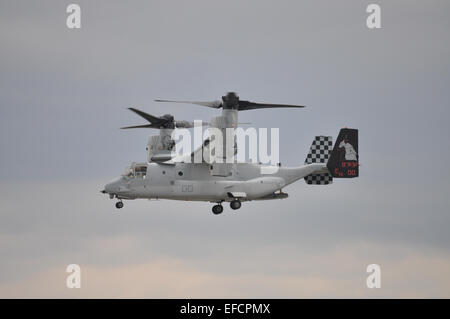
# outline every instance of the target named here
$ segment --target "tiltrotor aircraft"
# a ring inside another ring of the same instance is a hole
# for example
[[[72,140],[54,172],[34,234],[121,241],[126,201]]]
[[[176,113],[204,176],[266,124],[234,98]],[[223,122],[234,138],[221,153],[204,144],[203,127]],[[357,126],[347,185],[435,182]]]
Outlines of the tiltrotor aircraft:
[[[225,161],[227,154],[235,154],[236,144],[225,141],[218,147],[223,147],[222,160],[203,160],[199,162],[192,161],[197,152],[207,153],[212,140],[206,139],[201,147],[185,157],[174,157],[172,150],[175,144],[171,137],[172,131],[177,128],[189,128],[195,125],[189,121],[175,121],[172,115],[156,117],[136,109],[129,109],[147,120],[150,124],[128,127],[124,128],[153,128],[160,129],[160,136],[150,136],[147,147],[147,163],[132,163],[121,176],[106,185],[101,192],[109,195],[111,199],[117,198],[116,207],[123,208],[122,200],[141,199],[165,199],[191,201],[205,201],[215,203],[211,210],[215,215],[223,212],[222,202],[228,202],[233,210],[239,209],[243,201],[285,199],[289,196],[281,189],[302,178],[309,184],[324,185],[332,183],[333,178],[353,178],[359,175],[358,133],[356,129],[344,128],[340,130],[337,140],[332,148],[332,136],[316,136],[307,155],[304,165],[293,167],[270,166],[252,163],[229,163]],[[213,117],[209,125],[223,132],[225,138],[227,129],[238,127],[238,111],[266,108],[301,108],[305,106],[259,103],[240,100],[236,93],[230,92],[222,97],[222,101],[203,102],[154,100],[158,102],[187,103],[222,109],[222,116]]]

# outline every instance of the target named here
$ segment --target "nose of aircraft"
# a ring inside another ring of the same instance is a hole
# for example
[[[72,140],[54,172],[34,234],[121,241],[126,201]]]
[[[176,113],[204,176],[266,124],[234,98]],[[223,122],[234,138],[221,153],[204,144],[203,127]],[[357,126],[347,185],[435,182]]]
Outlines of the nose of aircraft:
[[[120,192],[121,180],[121,178],[117,178],[105,185],[104,190],[103,189],[102,193],[107,193],[111,194]]]

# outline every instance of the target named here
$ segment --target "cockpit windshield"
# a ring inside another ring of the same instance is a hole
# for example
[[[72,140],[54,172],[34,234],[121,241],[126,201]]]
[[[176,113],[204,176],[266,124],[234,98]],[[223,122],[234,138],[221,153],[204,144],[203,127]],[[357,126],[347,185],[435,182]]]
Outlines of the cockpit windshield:
[[[132,165],[126,168],[125,170],[122,174],[122,176],[130,178],[140,178],[144,179],[146,178],[147,170],[147,165],[145,164],[132,164]]]
[[[134,173],[132,167],[127,167],[123,173],[122,172],[122,176],[123,176],[127,177],[132,178],[134,177]]]

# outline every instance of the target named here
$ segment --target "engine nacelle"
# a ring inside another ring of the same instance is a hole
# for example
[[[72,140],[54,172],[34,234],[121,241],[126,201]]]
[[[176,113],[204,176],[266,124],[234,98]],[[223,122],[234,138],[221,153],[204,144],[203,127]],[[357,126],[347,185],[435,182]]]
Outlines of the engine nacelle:
[[[171,136],[173,129],[160,129],[160,135],[149,136],[148,143],[146,148],[147,154],[147,162],[157,161],[157,162],[170,160],[172,151],[174,149],[175,143]]]

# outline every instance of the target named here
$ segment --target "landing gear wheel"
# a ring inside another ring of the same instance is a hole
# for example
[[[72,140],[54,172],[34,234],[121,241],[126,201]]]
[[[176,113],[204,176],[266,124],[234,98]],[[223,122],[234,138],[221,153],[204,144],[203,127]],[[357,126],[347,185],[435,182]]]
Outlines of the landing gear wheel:
[[[115,204],[115,205],[117,209],[119,209],[123,208],[124,205],[123,202],[120,201]]]
[[[234,200],[230,202],[230,205],[231,209],[236,210],[240,208],[241,208],[241,202],[238,200]]]
[[[221,214],[223,211],[223,206],[219,204],[215,205],[212,208],[212,212],[216,215]]]

